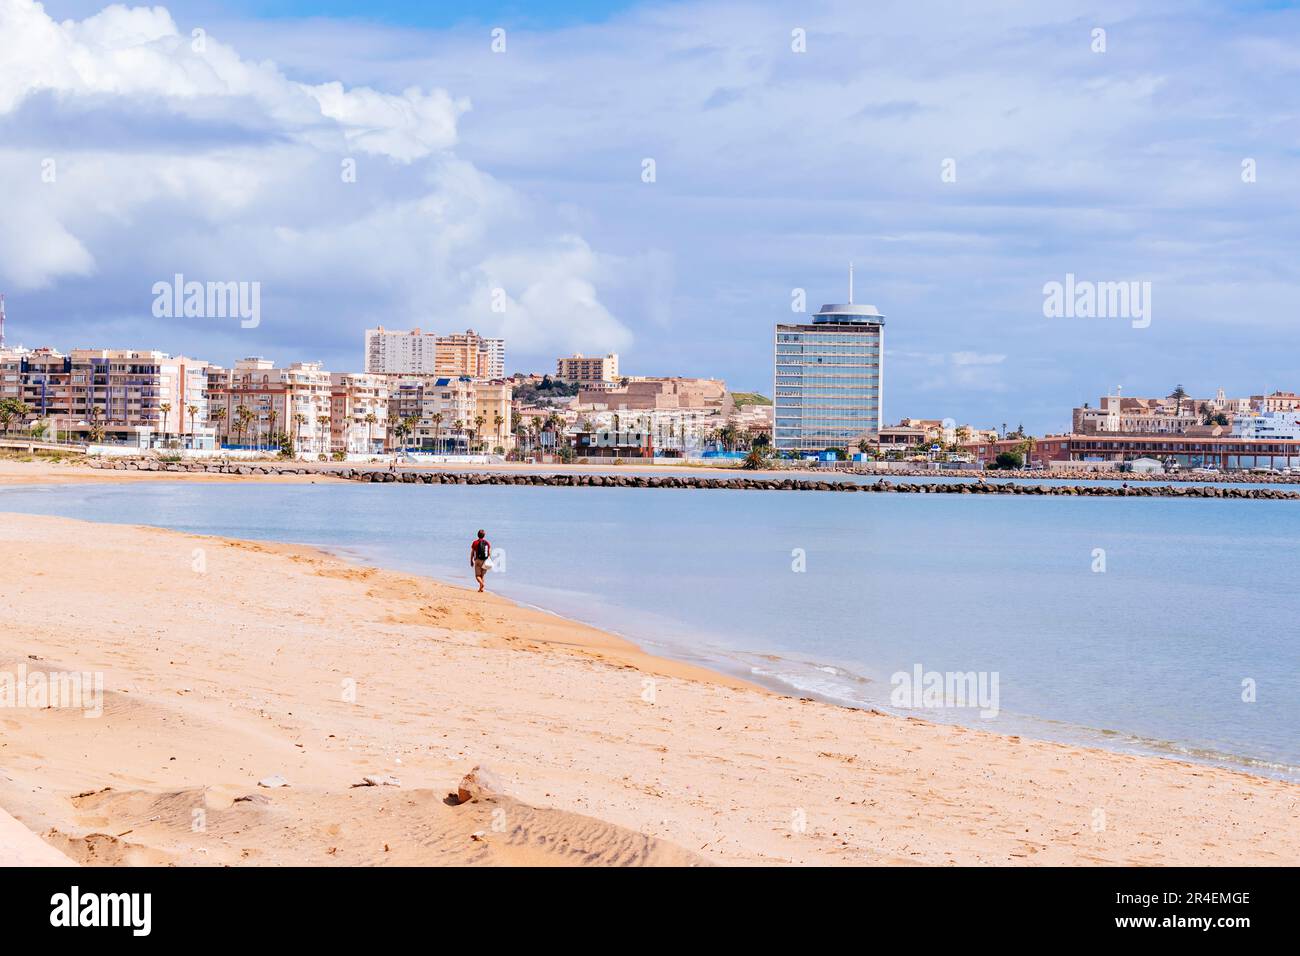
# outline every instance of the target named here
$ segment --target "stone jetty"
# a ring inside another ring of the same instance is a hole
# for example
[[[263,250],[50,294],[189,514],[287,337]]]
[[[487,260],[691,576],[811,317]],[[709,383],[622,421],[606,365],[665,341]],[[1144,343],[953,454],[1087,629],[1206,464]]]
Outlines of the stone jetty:
[[[330,464],[310,465],[292,462],[167,462],[154,459],[92,459],[86,463],[92,468],[187,473],[205,472],[236,476],[309,475],[372,483],[409,483],[451,485],[492,485],[773,491],[810,491],[846,494],[892,493],[897,494],[1000,495],[1092,497],[1152,497],[1286,500],[1300,499],[1300,491],[1277,488],[1213,487],[1208,485],[1139,483],[1094,485],[1072,484],[1049,485],[1036,481],[978,481],[893,481],[885,477],[863,481],[767,475],[724,477],[639,474],[606,475],[585,473],[538,474],[515,472],[480,472],[409,470]]]

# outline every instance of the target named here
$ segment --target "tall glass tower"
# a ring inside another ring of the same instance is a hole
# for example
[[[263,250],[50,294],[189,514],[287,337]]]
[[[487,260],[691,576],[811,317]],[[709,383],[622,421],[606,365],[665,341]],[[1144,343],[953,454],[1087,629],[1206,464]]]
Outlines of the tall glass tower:
[[[850,265],[849,303],[824,305],[808,324],[777,324],[775,331],[775,364],[774,387],[775,423],[774,441],[778,450],[800,452],[853,447],[863,438],[876,442],[882,425],[882,393],[885,317],[872,305],[853,305],[853,279]]]

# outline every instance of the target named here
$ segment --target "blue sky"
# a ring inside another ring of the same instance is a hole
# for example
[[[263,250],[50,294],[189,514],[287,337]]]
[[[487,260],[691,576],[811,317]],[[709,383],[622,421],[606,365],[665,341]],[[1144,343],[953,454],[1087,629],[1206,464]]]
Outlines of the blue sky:
[[[509,368],[547,370],[559,352],[618,350],[629,373],[718,375],[738,389],[771,390],[772,325],[791,319],[792,290],[805,289],[809,307],[843,299],[847,261],[856,262],[856,295],[888,316],[885,417],[951,417],[981,425],[1022,422],[1039,433],[1067,427],[1069,408],[1122,383],[1126,394],[1165,394],[1181,382],[1194,396],[1297,388],[1298,238],[1300,15],[1294,4],[1181,2],[999,3],[977,13],[959,2],[420,4],[411,3],[173,2],[163,10],[99,13],[99,3],[0,0],[0,23],[16,41],[0,57],[1,288],[8,294],[11,342],[159,347],[226,363],[249,353],[359,367],[362,329],[372,324],[506,333]],[[153,318],[150,286],[179,272],[194,280],[262,282],[264,319],[255,330],[214,320]],[[1069,274],[1094,282],[1151,282],[1151,322],[1043,317],[1043,286]],[[494,54],[489,30],[505,27],[506,50]],[[804,30],[806,53],[792,50],[793,31]],[[355,183],[340,180],[344,162],[355,163]],[[490,308],[494,289],[506,296],[505,312]],[[203,53],[191,49],[195,28],[208,40]],[[655,160],[655,181],[643,182],[644,160]]]

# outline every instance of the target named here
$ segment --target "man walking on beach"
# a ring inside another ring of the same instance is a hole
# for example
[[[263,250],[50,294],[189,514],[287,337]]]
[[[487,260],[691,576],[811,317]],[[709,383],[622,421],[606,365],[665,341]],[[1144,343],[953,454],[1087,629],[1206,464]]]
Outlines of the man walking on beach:
[[[487,564],[491,554],[491,545],[485,536],[485,531],[481,529],[477,533],[477,538],[471,543],[470,560],[478,586],[478,592],[485,591],[484,578],[488,569]]]

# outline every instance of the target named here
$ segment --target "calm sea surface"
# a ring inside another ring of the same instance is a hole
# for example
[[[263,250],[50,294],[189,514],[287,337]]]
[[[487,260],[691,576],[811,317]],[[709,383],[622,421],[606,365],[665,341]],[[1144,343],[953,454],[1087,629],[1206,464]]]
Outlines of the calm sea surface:
[[[379,484],[266,485],[149,482],[131,485],[93,484],[0,488],[0,510],[153,525],[200,533],[313,544],[374,564],[471,585],[467,544],[480,526],[505,556],[505,571],[489,575],[490,587],[503,595],[617,632],[658,653],[736,673],[788,692],[901,713],[905,708],[891,694],[897,672],[974,672],[996,689],[996,717],[982,717],[978,706],[908,711],[998,731],[1188,758],[1300,781],[1300,502],[823,494],[791,492]]]

